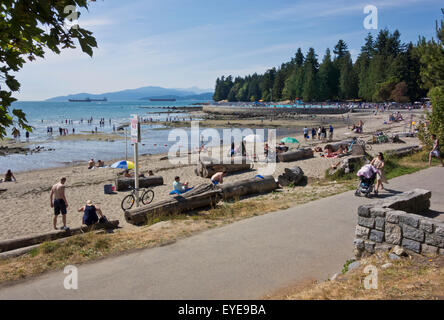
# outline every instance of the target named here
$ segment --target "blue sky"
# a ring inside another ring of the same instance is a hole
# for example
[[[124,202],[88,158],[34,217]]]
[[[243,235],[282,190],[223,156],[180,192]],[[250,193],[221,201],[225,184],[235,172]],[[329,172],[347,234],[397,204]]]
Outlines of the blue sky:
[[[354,57],[358,54],[368,30],[363,27],[364,15],[363,10],[366,5],[375,5],[378,9],[378,28],[398,29],[404,42],[417,41],[419,34],[431,39],[435,34],[435,20],[441,19],[442,0],[347,0],[300,1],[278,0],[148,0],[140,1],[98,0],[90,4],[90,12],[83,12],[78,21],[81,26],[94,32],[99,47],[91,58],[79,50],[68,50],[59,55],[48,53],[46,58],[27,64],[17,76],[22,85],[20,93],[16,96],[21,100],[41,100],[55,96],[81,92],[100,93],[153,85],[171,88],[187,88],[195,86],[202,88],[213,88],[216,77],[229,74],[242,76],[256,72],[261,73],[291,59],[299,46],[306,52],[310,47],[314,47],[321,61],[327,47],[332,48],[340,38],[346,41]]]

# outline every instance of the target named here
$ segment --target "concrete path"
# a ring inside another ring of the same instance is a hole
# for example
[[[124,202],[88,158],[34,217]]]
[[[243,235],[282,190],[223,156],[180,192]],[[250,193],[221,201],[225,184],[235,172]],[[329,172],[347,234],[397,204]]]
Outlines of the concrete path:
[[[324,280],[341,269],[346,260],[352,256],[354,233],[357,217],[357,206],[376,200],[354,197],[352,191],[285,210],[248,219],[181,240],[171,245],[111,258],[79,267],[79,290],[65,290],[63,284],[65,275],[63,271],[53,272],[28,281],[9,286],[0,286],[0,299],[257,299],[277,289],[308,279]],[[405,191],[417,188],[432,190],[432,209],[438,212],[444,212],[444,168],[438,167],[393,179],[387,187],[397,191]],[[436,219],[443,219],[443,214]]]

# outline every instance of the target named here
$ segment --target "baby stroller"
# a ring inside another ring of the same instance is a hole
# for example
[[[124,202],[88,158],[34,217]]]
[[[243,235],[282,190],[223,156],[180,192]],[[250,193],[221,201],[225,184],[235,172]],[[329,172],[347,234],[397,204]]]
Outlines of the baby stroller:
[[[375,180],[377,175],[377,171],[378,171],[375,167],[369,164],[365,165],[359,170],[357,174],[360,179],[360,182],[355,192],[355,196],[359,196],[363,193],[365,197],[370,197],[370,194],[373,192]]]

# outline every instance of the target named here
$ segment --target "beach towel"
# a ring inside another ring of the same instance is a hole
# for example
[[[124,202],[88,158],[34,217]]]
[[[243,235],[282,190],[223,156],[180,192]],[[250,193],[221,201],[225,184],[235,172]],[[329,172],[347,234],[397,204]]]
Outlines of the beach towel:
[[[181,192],[177,190],[174,190],[169,193],[169,195],[173,195],[177,194],[175,195],[180,195],[189,191],[193,189],[194,188],[187,188],[185,191]]]

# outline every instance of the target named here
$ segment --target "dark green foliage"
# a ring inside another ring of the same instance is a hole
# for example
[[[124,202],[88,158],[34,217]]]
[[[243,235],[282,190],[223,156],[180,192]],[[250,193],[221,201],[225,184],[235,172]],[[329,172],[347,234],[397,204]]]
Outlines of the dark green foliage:
[[[19,126],[30,131],[25,115],[21,110],[8,110],[11,105],[16,99],[12,97],[12,93],[19,90],[20,84],[13,74],[19,71],[28,60],[33,61],[38,57],[43,58],[48,50],[58,54],[65,48],[75,48],[74,40],[77,39],[82,51],[92,56],[94,47],[98,46],[91,32],[80,27],[67,29],[64,26],[64,22],[70,12],[64,13],[65,6],[72,5],[82,8],[88,8],[88,0],[11,0],[2,2],[0,9],[0,115],[0,139],[6,135],[6,128],[14,125],[14,121]]]
[[[436,86],[444,86],[444,51],[443,47],[444,33],[442,29],[444,22],[441,21],[441,27],[437,27],[438,40],[427,41],[422,37],[416,46],[411,43],[405,45],[401,41],[398,29],[392,33],[386,29],[381,30],[375,38],[369,32],[355,62],[353,62],[346,42],[342,39],[335,45],[332,56],[329,49],[327,49],[320,66],[314,49],[310,48],[305,57],[300,48],[289,62],[283,64],[278,69],[274,68],[261,75],[248,76],[242,79],[242,85],[234,86],[234,92],[230,93],[232,86],[224,77],[217,79],[214,100],[219,101],[227,99],[231,101],[256,101],[261,99],[265,101],[294,100],[298,98],[308,102],[313,101],[332,101],[358,99],[375,102],[393,101],[402,102],[417,101],[425,96],[428,90]]]

